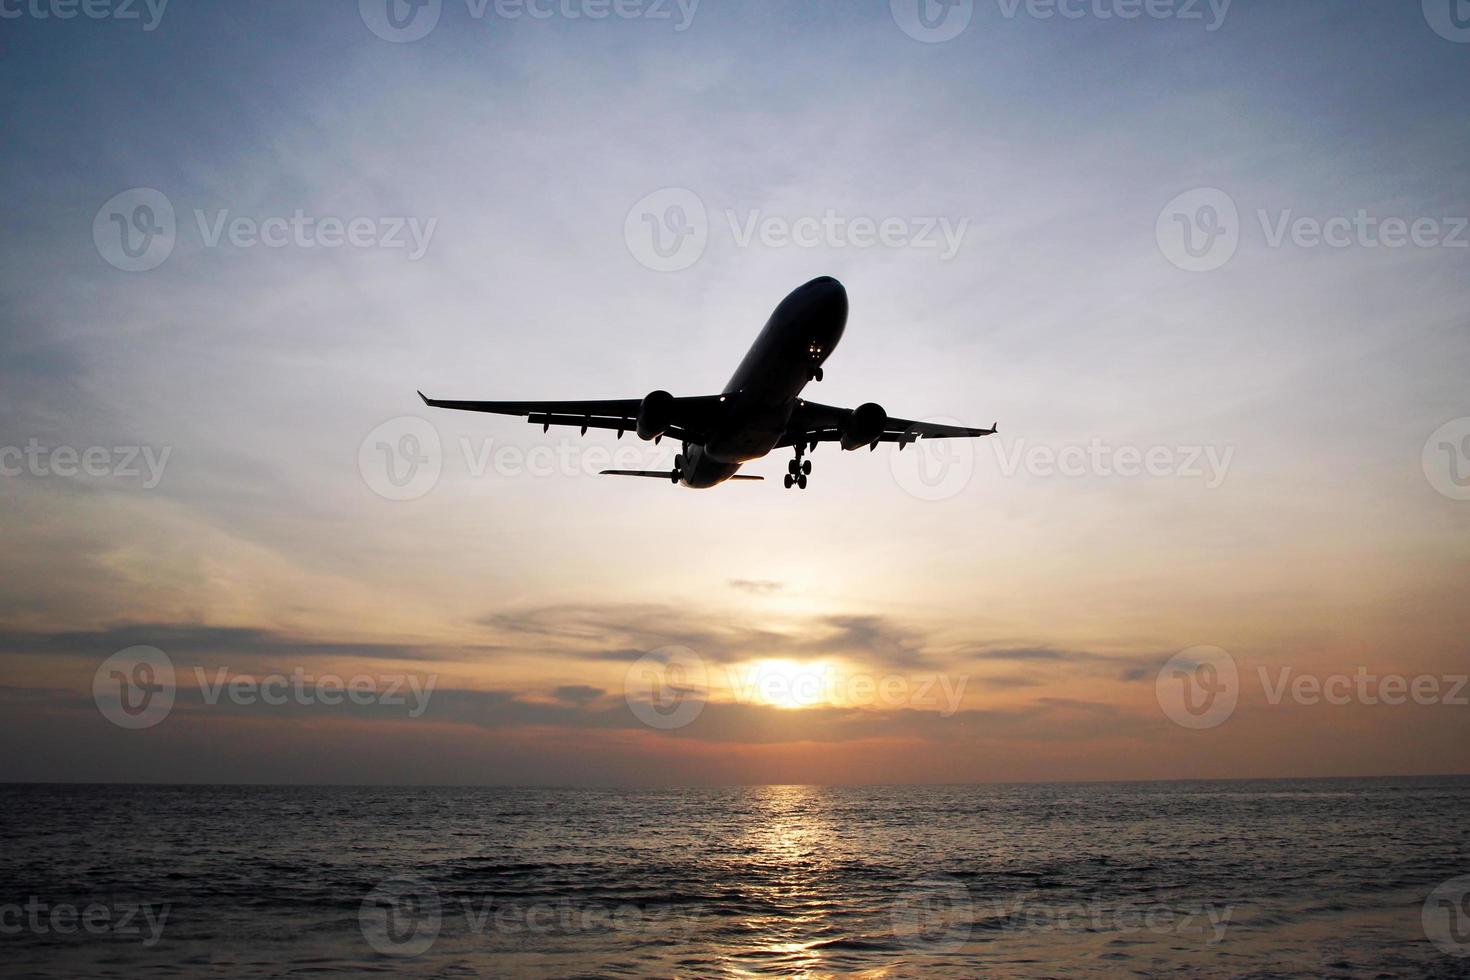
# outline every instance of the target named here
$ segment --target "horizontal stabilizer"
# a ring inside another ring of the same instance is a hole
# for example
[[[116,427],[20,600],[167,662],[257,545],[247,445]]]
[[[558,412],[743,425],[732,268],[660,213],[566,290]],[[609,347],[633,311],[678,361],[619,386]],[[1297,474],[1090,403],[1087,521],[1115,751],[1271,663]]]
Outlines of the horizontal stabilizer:
[[[672,471],[626,470],[619,470],[612,469],[600,471],[600,475],[610,475],[655,478],[674,482]],[[759,481],[765,478],[757,475],[737,474],[727,478],[733,481]]]

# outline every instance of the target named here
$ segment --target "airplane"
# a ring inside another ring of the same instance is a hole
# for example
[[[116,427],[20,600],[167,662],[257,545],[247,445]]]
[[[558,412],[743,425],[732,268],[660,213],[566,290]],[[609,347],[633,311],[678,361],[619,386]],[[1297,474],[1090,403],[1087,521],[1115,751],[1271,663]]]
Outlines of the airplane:
[[[836,442],[847,452],[882,442],[897,443],[900,451],[917,439],[981,437],[994,434],[998,428],[970,428],[890,417],[880,405],[870,402],[848,409],[819,404],[799,397],[806,384],[823,380],[823,366],[843,335],[849,310],[846,288],[834,277],[820,276],[796,288],[779,303],[721,394],[677,398],[661,388],[634,399],[550,401],[473,401],[419,397],[431,407],[525,417],[531,424],[576,426],[584,436],[589,428],[635,432],[640,439],[658,442],[666,435],[683,443],[671,470],[602,470],[602,475],[656,478],[696,489],[712,488],[726,481],[763,480],[762,476],[739,473],[740,466],[784,447],[795,451],[784,478],[784,487],[806,489],[813,464],[803,456],[822,442]]]

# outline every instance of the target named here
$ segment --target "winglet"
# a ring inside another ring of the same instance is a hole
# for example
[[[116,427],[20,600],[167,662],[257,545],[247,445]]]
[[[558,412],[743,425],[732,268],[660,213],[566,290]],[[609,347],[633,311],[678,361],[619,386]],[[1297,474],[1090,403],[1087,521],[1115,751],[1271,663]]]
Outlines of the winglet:
[[[431,405],[430,401],[421,391],[417,391],[417,393],[425,405]]]

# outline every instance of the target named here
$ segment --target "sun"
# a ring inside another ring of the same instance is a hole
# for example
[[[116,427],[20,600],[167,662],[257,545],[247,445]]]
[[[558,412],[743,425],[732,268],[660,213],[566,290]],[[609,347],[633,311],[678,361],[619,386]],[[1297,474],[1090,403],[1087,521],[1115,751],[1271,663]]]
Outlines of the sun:
[[[743,692],[752,700],[775,707],[795,709],[826,703],[834,682],[834,668],[821,661],[804,662],[788,659],[764,659],[750,664],[742,681]]]

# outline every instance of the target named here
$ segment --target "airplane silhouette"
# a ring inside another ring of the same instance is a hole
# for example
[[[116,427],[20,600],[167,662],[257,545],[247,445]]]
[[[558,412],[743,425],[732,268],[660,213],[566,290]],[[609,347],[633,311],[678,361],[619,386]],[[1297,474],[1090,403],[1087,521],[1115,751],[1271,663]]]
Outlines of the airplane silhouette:
[[[968,428],[890,417],[879,404],[868,402],[852,410],[824,405],[799,398],[808,381],[822,381],[823,366],[844,332],[848,311],[847,293],[839,280],[823,275],[797,288],[780,302],[721,394],[679,398],[659,389],[639,399],[551,401],[475,401],[420,398],[433,407],[526,417],[532,424],[577,426],[584,435],[589,428],[636,432],[640,439],[658,441],[666,434],[683,442],[672,470],[602,470],[604,475],[658,478],[693,488],[709,488],[728,480],[760,480],[764,477],[737,473],[741,465],[783,447],[795,450],[783,484],[806,489],[813,464],[803,456],[821,442],[836,442],[846,451],[893,441],[901,450],[916,439],[979,437],[994,434],[997,428]]]

